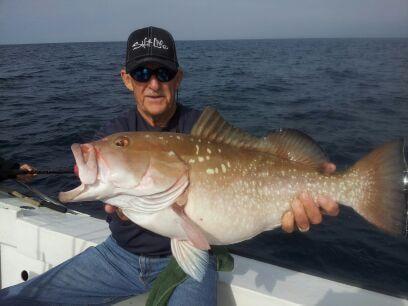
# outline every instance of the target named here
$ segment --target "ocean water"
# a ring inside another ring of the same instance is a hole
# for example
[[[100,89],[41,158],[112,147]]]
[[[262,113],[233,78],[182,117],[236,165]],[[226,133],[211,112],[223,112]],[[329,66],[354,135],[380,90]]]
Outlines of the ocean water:
[[[299,129],[310,135],[322,146],[339,169],[347,167],[374,148],[387,141],[408,136],[408,39],[289,39],[284,40],[177,41],[179,61],[185,72],[180,94],[180,102],[200,109],[208,105],[216,107],[226,119],[245,130],[259,136],[277,128],[285,127]],[[70,148],[71,144],[91,137],[101,124],[120,114],[134,103],[131,95],[122,84],[119,73],[125,57],[125,42],[107,42],[103,43],[80,43],[0,46],[0,155],[17,161],[30,163],[39,169],[55,169],[71,167],[74,163]],[[264,233],[246,242],[231,246],[231,251],[238,254],[349,284],[397,296],[408,297],[408,244],[406,239],[387,235],[377,230],[350,209],[342,207],[339,217],[325,217],[321,225],[314,226],[306,233],[285,234],[279,229]],[[74,187],[79,182],[71,176],[38,176],[31,184],[47,194],[56,197],[58,192]],[[76,209],[90,213],[99,218],[104,218],[103,205],[82,203],[71,205]],[[274,284],[258,284],[269,288]]]

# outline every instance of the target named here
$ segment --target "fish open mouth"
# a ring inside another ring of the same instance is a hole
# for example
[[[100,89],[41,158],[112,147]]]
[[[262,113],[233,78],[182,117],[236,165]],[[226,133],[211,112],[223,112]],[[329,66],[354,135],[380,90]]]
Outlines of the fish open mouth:
[[[71,147],[75,160],[76,164],[78,168],[78,174],[80,179],[83,184],[92,184],[96,182],[98,171],[95,147],[91,144],[83,144],[81,145],[77,144],[73,144]]]
[[[75,160],[78,170],[78,175],[80,180],[82,184],[76,188],[72,190],[65,192],[60,192],[59,197],[60,202],[68,202],[72,200],[80,194],[85,190],[85,185],[95,184],[98,174],[98,169],[96,153],[96,148],[91,144],[73,144],[71,147]]]

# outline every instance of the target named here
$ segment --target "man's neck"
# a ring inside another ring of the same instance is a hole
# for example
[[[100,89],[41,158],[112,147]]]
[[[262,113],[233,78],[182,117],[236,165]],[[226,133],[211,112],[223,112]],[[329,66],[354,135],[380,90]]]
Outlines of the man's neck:
[[[158,116],[152,116],[145,113],[138,108],[139,113],[142,117],[150,126],[155,127],[159,127],[163,128],[167,126],[169,121],[173,116],[176,111],[177,106],[175,102],[171,108],[163,114],[162,114]]]

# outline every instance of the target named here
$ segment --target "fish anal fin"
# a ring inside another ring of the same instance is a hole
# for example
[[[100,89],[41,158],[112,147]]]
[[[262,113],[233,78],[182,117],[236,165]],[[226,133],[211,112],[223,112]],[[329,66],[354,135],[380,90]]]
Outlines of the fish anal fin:
[[[177,204],[173,204],[171,207],[175,213],[179,216],[181,221],[181,225],[185,232],[189,240],[193,246],[201,250],[209,250],[210,246],[205,236],[202,231],[198,226],[194,224],[192,220],[185,214],[184,207],[180,206]]]
[[[172,253],[180,267],[184,270],[183,271],[197,281],[201,282],[205,274],[206,269],[208,265],[209,260],[209,256],[208,252],[199,249],[195,247],[188,241],[184,240],[180,240],[173,238],[171,241],[171,247]]]

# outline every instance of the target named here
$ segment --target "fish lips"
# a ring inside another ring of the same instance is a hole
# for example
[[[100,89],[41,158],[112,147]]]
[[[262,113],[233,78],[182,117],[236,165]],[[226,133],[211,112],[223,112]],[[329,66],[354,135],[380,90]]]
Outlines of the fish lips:
[[[96,151],[95,147],[91,144],[73,144],[71,147],[76,163],[78,167],[78,175],[82,183],[87,185],[94,184],[97,178],[98,173],[98,169],[96,155]]]
[[[59,192],[59,200],[64,203],[69,202],[75,200],[81,193],[85,191],[86,185],[90,185],[95,183],[97,179],[98,173],[98,169],[96,153],[96,148],[91,144],[84,144],[80,145],[75,143],[71,147],[75,160],[78,170],[78,176],[81,181],[81,185],[72,190],[65,192]]]
[[[65,203],[70,202],[72,201],[82,193],[85,189],[85,185],[83,184],[81,184],[81,185],[72,190],[65,192],[60,192],[58,197],[60,202]]]

